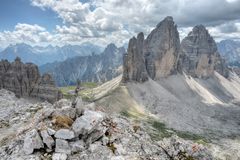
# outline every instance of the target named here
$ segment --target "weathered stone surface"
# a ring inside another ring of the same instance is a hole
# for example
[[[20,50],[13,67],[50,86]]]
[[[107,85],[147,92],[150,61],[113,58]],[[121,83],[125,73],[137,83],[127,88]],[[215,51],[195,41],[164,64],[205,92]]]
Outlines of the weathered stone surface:
[[[148,36],[145,41],[145,49],[144,53],[146,58],[146,66],[149,76],[153,79],[159,80],[161,77],[165,77],[175,72],[177,65],[177,60],[180,47],[180,43],[179,34],[177,28],[177,27],[174,22],[172,17],[167,17],[162,21],[157,25],[157,26]]]
[[[76,116],[76,111],[77,113],[76,108],[72,108],[71,106],[63,106],[63,108],[59,109],[61,108],[55,109],[55,111],[51,114],[54,116],[66,116],[72,118],[70,119],[74,119]]]
[[[26,136],[24,140],[24,144],[23,148],[25,153],[28,154],[29,154],[33,153],[34,149],[39,149],[44,147],[43,143],[40,136],[37,131],[38,130],[34,129],[32,130],[26,134]]]
[[[52,136],[56,133],[56,131],[50,128],[47,128],[48,133],[51,137]]]
[[[68,129],[62,129],[58,130],[55,134],[55,137],[59,139],[69,140],[74,138],[75,136],[74,137],[74,132]]]
[[[83,140],[77,140],[79,141],[71,142],[69,144],[71,148],[71,151],[74,153],[83,151],[85,148],[85,142],[84,144]]]
[[[55,142],[53,138],[49,135],[47,130],[43,130],[39,133],[41,133],[41,138],[42,136],[43,141],[47,146],[51,151],[52,149],[52,148],[55,144]]]
[[[124,82],[131,81],[143,82],[149,79],[148,78],[148,77],[145,65],[144,52],[143,53],[144,41],[144,37],[143,33],[139,33],[137,37],[137,40],[134,36],[129,42],[128,53],[124,55],[124,61],[123,59],[124,66],[123,64],[124,69],[123,74],[123,80]]]
[[[55,152],[62,153],[70,154],[71,153],[71,149],[69,145],[68,141],[60,139],[56,139],[56,143]]]
[[[172,17],[166,17],[163,21],[159,23],[155,29],[149,34],[145,41],[144,40],[143,33],[140,33],[137,38],[133,37],[129,42],[128,53],[124,55],[123,72],[123,82],[132,81],[143,82],[148,80],[148,76],[154,79],[158,80],[162,77],[165,77],[176,72],[178,55],[180,47],[180,43],[179,34],[177,30],[177,27],[174,22]]]
[[[203,25],[199,25],[194,27],[192,31],[189,33],[187,37],[182,40],[179,59],[178,64],[178,70],[194,77],[203,78],[207,78],[212,75],[213,75],[214,70],[215,70],[221,74],[226,77],[228,76],[228,70],[225,64],[225,63],[220,56],[217,50],[217,46],[214,40],[210,35],[207,30]]]
[[[98,124],[104,119],[104,113],[100,112],[93,111],[87,110],[85,110],[84,113],[84,115],[76,119],[72,126],[73,130],[77,136],[81,134],[82,135],[90,134],[96,127],[97,129]]]
[[[53,153],[52,160],[67,160],[67,154],[61,153]]]
[[[34,97],[49,101],[50,102],[54,102],[58,100],[62,97],[61,93],[55,86],[54,82],[51,77],[50,75],[46,74],[41,77],[37,66],[31,63],[27,63],[25,64],[21,62],[20,58],[16,58],[14,62],[11,63],[5,60],[0,61],[0,88],[3,88],[11,91],[15,93],[17,97]]]

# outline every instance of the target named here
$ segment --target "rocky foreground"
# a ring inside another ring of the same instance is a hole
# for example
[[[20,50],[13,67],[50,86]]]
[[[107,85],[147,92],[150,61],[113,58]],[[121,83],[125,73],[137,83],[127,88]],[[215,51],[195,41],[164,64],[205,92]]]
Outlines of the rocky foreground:
[[[74,159],[93,160],[97,159],[102,160],[145,159],[157,160],[174,159],[214,159],[208,149],[202,145],[174,136],[166,138],[161,141],[156,141],[152,140],[151,136],[147,133],[144,125],[140,123],[136,124],[132,120],[117,114],[110,115],[102,111],[96,110],[94,104],[86,104],[79,98],[75,108],[72,107],[70,101],[63,99],[54,104],[44,103],[37,103],[33,104],[22,99],[16,99],[13,93],[5,90],[0,90],[1,96],[1,112],[3,107],[14,101],[16,107],[9,106],[11,111],[5,112],[5,116],[0,113],[0,129],[1,135],[6,135],[0,137],[0,159],[13,160],[17,159],[21,160],[30,159],[34,160],[47,159],[59,160]],[[20,104],[24,106],[19,110],[15,110]],[[12,122],[14,117],[19,120]],[[14,131],[11,131],[15,128],[18,128]]]

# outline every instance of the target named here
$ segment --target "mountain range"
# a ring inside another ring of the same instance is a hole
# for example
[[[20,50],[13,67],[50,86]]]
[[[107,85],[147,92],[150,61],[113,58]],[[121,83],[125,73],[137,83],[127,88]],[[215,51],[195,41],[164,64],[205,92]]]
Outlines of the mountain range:
[[[81,56],[70,58],[64,61],[60,62],[49,63],[41,66],[39,68],[41,73],[48,73],[52,75],[58,86],[63,86],[76,84],[76,82],[78,79],[84,82],[105,82],[114,78],[122,73],[122,60],[123,55],[125,52],[125,48],[123,47],[118,48],[115,44],[109,44],[104,50],[101,54],[93,54],[86,56]]]
[[[71,58],[77,56],[85,56],[93,54],[91,53],[97,54],[101,53],[103,49],[102,47],[88,43],[84,43],[80,45],[66,45],[62,46],[62,47],[49,45],[45,47],[39,46],[34,46],[34,47],[24,43],[14,45],[10,45],[6,48],[0,52],[0,59],[6,59],[11,62],[13,62],[14,61],[16,57],[20,57],[24,63],[29,62],[39,65],[41,65],[57,61],[63,61],[67,59],[67,58]]]
[[[228,64],[228,65],[233,66],[238,66],[239,68],[240,64],[240,41],[228,40],[223,40],[218,43],[217,42],[218,50],[223,58],[225,59]]]

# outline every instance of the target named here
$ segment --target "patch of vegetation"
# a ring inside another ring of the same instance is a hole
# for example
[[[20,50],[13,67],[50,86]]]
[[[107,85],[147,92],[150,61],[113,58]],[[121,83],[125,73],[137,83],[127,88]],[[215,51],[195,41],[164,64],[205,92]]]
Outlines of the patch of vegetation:
[[[126,110],[124,110],[120,112],[121,115],[127,117],[127,118],[131,117],[131,114]]]
[[[70,127],[71,125],[72,127],[73,121],[70,117],[64,116],[54,116],[52,119],[53,125],[54,123],[55,128],[59,129],[61,128],[65,128],[69,129]]]
[[[114,155],[115,153],[117,148],[115,146],[113,142],[109,143],[107,143],[107,147],[113,152]]]
[[[89,96],[88,95],[89,90],[90,90],[98,86],[98,84],[94,82],[85,82],[81,84],[81,87],[85,88],[84,89],[80,91],[80,95],[84,97],[82,98],[88,101],[90,101],[92,98]],[[60,87],[60,89],[63,94],[64,98],[69,99],[73,98],[74,94],[74,91],[76,87],[76,85],[74,85],[70,86]]]
[[[157,120],[151,120],[153,119],[148,120],[148,122],[153,129],[152,130],[148,130],[151,137],[155,140],[163,140],[161,139],[170,137],[175,134],[176,135],[184,139],[189,140],[195,141],[195,142],[200,144],[207,145],[209,141],[204,137],[200,135],[189,132],[183,131],[179,131],[169,128],[163,123]]]
[[[151,131],[149,130],[150,133],[149,133],[151,137],[155,140],[160,140],[166,137],[171,137],[173,134],[173,132],[167,128],[165,124],[160,122],[156,120],[148,120],[148,124],[150,124],[150,126],[154,129]]]
[[[196,141],[196,142],[201,140],[202,141],[208,141],[206,140],[205,139],[205,138],[197,134],[191,133],[192,132],[180,131],[175,131],[178,136],[184,139],[193,140],[191,141]]]

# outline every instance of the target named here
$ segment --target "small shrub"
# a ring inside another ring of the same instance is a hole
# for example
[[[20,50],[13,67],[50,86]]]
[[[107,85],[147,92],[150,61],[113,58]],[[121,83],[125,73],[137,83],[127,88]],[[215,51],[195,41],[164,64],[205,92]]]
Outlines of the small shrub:
[[[109,143],[108,142],[107,147],[115,154],[117,148],[115,146],[113,142]]]
[[[140,126],[138,125],[134,125],[133,128],[134,132],[136,133],[140,128]]]
[[[52,119],[53,125],[54,123],[55,127],[60,128],[70,128],[72,126],[73,122],[73,121],[70,117],[64,116],[54,116]]]

